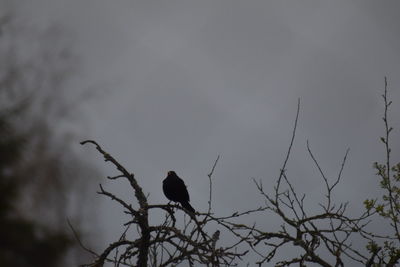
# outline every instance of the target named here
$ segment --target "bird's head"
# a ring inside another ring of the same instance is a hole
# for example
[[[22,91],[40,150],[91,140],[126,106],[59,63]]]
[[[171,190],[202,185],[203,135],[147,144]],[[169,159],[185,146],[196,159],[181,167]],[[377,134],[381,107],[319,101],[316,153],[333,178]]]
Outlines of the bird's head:
[[[168,173],[168,176],[172,175],[176,175],[177,174],[173,171],[168,171],[167,175]]]

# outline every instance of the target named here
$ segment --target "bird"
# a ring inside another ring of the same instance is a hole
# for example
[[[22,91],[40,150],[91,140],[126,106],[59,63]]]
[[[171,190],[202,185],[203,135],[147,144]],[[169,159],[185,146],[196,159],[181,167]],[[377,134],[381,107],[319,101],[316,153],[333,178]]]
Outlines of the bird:
[[[164,194],[170,201],[179,202],[183,208],[192,213],[195,213],[195,209],[189,204],[190,198],[186,186],[183,180],[179,177],[177,175],[174,171],[168,171],[167,177],[163,180],[163,190]]]

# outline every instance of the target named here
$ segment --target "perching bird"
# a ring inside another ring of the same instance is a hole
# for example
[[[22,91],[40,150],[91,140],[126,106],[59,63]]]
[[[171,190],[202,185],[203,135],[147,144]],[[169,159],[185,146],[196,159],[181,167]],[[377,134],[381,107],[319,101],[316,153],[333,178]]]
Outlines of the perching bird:
[[[184,208],[189,211],[193,213],[195,212],[194,208],[189,204],[190,199],[189,196],[186,186],[183,180],[177,176],[177,174],[173,171],[169,171],[167,176],[163,181],[163,191],[166,197],[170,200],[175,202],[179,202],[182,206]]]

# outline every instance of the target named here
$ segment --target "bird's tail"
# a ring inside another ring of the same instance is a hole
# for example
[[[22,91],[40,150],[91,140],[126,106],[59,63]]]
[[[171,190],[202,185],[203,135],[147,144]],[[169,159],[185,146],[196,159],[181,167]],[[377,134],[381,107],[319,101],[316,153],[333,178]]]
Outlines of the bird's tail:
[[[192,207],[188,201],[184,202],[181,202],[182,207],[189,211],[193,213],[195,213],[195,209]]]

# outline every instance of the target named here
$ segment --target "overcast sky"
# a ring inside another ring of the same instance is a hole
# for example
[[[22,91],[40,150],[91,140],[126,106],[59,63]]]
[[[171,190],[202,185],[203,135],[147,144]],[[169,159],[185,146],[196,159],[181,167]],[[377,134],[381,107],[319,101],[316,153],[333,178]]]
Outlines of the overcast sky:
[[[82,137],[96,140],[133,172],[154,203],[167,203],[160,186],[168,170],[175,170],[187,183],[192,206],[201,211],[206,209],[208,190],[207,174],[218,154],[222,156],[214,176],[214,201],[215,213],[225,215],[235,211],[259,206],[263,203],[251,181],[252,177],[263,180],[265,187],[274,183],[288,147],[296,110],[297,98],[301,99],[299,126],[293,153],[288,168],[289,176],[300,191],[308,194],[311,207],[316,209],[323,185],[306,151],[306,140],[310,141],[311,146],[328,176],[333,178],[338,173],[341,159],[348,147],[350,152],[342,183],[336,195],[339,201],[350,200],[353,210],[359,209],[364,199],[375,195],[377,186],[372,163],[383,158],[383,148],[378,139],[383,131],[381,118],[383,107],[380,95],[383,91],[384,76],[388,76],[390,96],[394,103],[391,116],[395,130],[393,142],[394,156],[399,161],[400,63],[400,5],[398,1],[150,1],[49,0],[45,1],[25,1],[25,13],[33,23],[42,24],[56,22],[65,26],[75,38],[76,51],[81,57],[83,70],[75,84],[79,87],[91,86],[102,92],[102,97],[86,105],[84,115],[88,130],[82,130]],[[93,198],[105,206],[101,213],[106,240],[116,239],[116,230],[121,228],[115,220],[120,211],[97,197],[93,189]],[[133,193],[123,185],[115,189],[128,196]],[[116,172],[111,168],[105,168],[110,175]],[[260,223],[268,227],[268,220]]]

